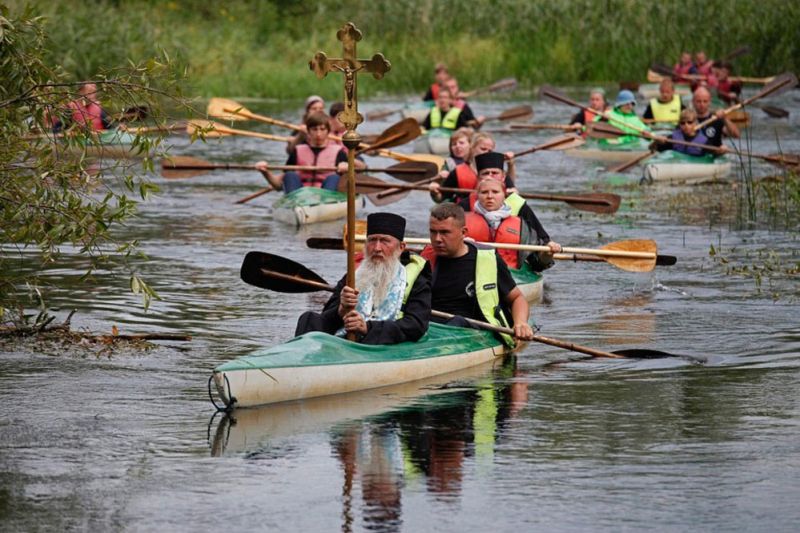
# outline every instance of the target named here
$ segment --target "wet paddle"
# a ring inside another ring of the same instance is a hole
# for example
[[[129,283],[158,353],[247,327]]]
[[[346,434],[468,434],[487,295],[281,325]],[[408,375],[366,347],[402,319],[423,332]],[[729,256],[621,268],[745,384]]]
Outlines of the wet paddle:
[[[521,105],[506,110],[498,115],[486,117],[484,122],[495,121],[504,121],[516,119],[520,119],[533,117],[534,111],[530,105]]]
[[[193,119],[187,123],[186,132],[193,137],[202,137],[207,139],[231,136],[247,136],[266,140],[286,142],[290,141],[292,137],[281,136],[231,128],[219,123],[207,120]]]
[[[517,192],[519,196],[529,199],[564,202],[577,209],[596,213],[607,214],[616,212],[621,200],[619,195],[608,193],[592,193],[580,195],[560,195]],[[376,189],[416,190],[429,191],[428,187],[424,185],[400,184],[390,184],[373,178],[369,180],[363,180],[359,177],[357,181],[357,187],[362,187],[359,192],[372,192]],[[467,194],[474,192],[474,189],[460,188],[440,187],[440,192]],[[377,197],[382,198],[391,194],[379,193]]]
[[[793,73],[787,72],[776,77],[757,93],[736,104],[725,109],[723,113],[727,115],[750,104],[755,101],[770,95],[777,95],[797,86],[798,82],[797,78]],[[713,115],[693,128],[695,132],[717,120],[717,116]]]
[[[789,166],[796,166],[800,164],[800,156],[791,154],[777,155],[760,154],[748,152],[734,152],[730,149],[725,147],[718,147],[686,141],[678,140],[651,134],[639,135],[625,132],[612,125],[601,122],[596,122],[591,125],[589,132],[590,136],[596,135],[603,138],[627,135],[635,135],[644,138],[654,140],[661,143],[669,143],[699,148],[713,152],[733,153],[737,153],[742,156],[746,156],[761,159],[772,163]]]
[[[515,153],[514,158],[515,160],[523,156],[543,150],[554,150],[558,151],[576,148],[584,144],[585,140],[579,136],[572,134],[567,134],[555,137],[543,143],[522,151]]]
[[[245,257],[240,272],[241,279],[251,285],[277,292],[292,293],[301,293],[323,291],[333,292],[336,288],[329,284],[320,276],[303,265],[286,258],[262,252],[250,251]],[[618,352],[607,352],[540,335],[534,335],[531,340],[552,346],[600,358],[652,358],[675,357],[675,354],[647,349],[628,349]],[[501,328],[488,323],[471,319],[465,319],[476,328],[513,335],[514,331],[509,328]],[[447,320],[455,316],[432,309],[431,315]]]
[[[567,131],[576,131],[581,129],[582,125],[560,124],[534,124],[513,123],[508,126],[513,130],[534,130],[553,129]]]
[[[162,160],[162,176],[168,179],[176,179],[187,178],[207,173],[213,170],[257,170],[253,164],[219,163],[209,162],[202,159],[189,156],[172,156]],[[439,169],[432,163],[401,162],[385,168],[371,168],[361,169],[362,172],[383,172],[399,179],[417,181],[436,176]],[[336,172],[337,167],[304,166],[300,165],[270,165],[270,170]]]
[[[487,93],[503,91],[512,91],[518,86],[518,81],[513,77],[509,77],[500,80],[488,86],[465,92],[461,92],[459,96],[465,98]]]
[[[601,262],[610,264],[623,270],[627,270],[625,262],[617,264],[603,257],[587,254],[576,254],[558,253],[553,255],[554,259],[558,260],[576,262]],[[344,250],[344,245],[341,238],[311,237],[306,240],[307,247],[314,249],[337,250]],[[657,254],[655,266],[671,266],[676,264],[677,260],[676,256]],[[639,271],[638,269],[633,271]]]

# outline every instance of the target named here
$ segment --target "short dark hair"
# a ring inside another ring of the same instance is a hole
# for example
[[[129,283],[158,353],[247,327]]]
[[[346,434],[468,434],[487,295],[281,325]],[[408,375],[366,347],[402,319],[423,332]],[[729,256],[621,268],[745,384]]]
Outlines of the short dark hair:
[[[343,102],[341,102],[337,101],[337,102],[332,103],[329,109],[329,115],[332,117],[336,117],[340,112],[344,111],[345,107]]]
[[[307,116],[304,122],[308,129],[319,126],[323,125],[330,131],[329,117],[323,112],[318,112]]]
[[[452,217],[461,228],[465,225],[465,213],[463,208],[456,204],[449,202],[444,202],[433,207],[430,213],[431,217],[437,220],[442,221]]]

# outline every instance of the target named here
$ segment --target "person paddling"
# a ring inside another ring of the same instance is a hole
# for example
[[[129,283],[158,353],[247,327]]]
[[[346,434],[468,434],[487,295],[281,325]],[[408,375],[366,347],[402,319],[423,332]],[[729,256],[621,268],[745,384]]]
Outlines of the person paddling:
[[[464,198],[468,197],[468,193],[443,193],[440,189],[441,187],[450,188],[475,189],[478,183],[478,175],[474,160],[478,155],[495,150],[495,142],[489,133],[480,132],[473,135],[469,155],[466,161],[456,166],[456,168],[447,175],[443,184],[431,183],[429,187],[431,198],[437,203],[448,201],[456,202]],[[509,163],[509,170],[507,174],[505,183],[507,188],[513,189],[515,185],[513,179],[510,175],[513,169],[513,161],[514,153],[510,151],[503,155]]]
[[[721,146],[723,133],[732,138],[740,138],[740,133],[738,128],[727,116],[722,109],[713,114],[717,119],[703,128],[703,134],[707,139],[709,144],[715,146]],[[693,94],[693,107],[696,112],[698,123],[703,122],[712,117],[711,102],[711,94],[706,87],[698,87]]]
[[[462,97],[457,79],[452,76],[445,81],[445,87],[449,90],[453,100],[453,105],[461,110],[466,122],[475,127],[480,127],[484,122],[486,117],[482,115],[476,116],[466,100]]]
[[[287,194],[302,187],[319,187],[330,190],[337,190],[340,174],[347,172],[348,163],[346,149],[329,139],[330,127],[329,117],[323,112],[317,112],[307,117],[305,123],[307,134],[307,142],[297,145],[287,159],[286,165],[318,166],[323,167],[337,167],[337,172],[323,171],[288,171],[280,176],[273,175],[269,169],[269,164],[265,161],[260,161],[255,164],[255,168],[260,171],[275,189],[282,189]],[[355,159],[355,167],[360,169],[366,166],[363,161]]]
[[[659,97],[651,99],[643,115],[643,119],[648,120],[658,123],[667,123],[673,125],[677,125],[679,121],[680,115],[684,107],[681,99],[679,95],[675,94],[674,84],[672,80],[668,78],[664,78],[660,83],[659,88]]]
[[[476,164],[479,170],[479,183],[476,192],[470,195],[469,199],[459,204],[467,211],[466,216],[467,236],[479,242],[494,242],[510,244],[530,244],[545,245],[550,248],[550,253],[532,253],[527,251],[505,250],[496,251],[510,268],[519,269],[525,262],[535,271],[539,272],[550,267],[554,262],[552,255],[561,251],[561,245],[551,239],[531,208],[522,197],[515,193],[508,194],[505,185],[504,158],[502,153],[490,152],[476,156]]]
[[[305,128],[306,119],[311,115],[317,113],[324,113],[325,109],[325,103],[322,97],[315,95],[311,95],[306,100],[304,106],[304,113],[301,121],[302,123],[302,127]],[[296,146],[300,144],[305,143],[307,139],[306,134],[306,130],[297,132],[287,144],[286,149],[286,154],[291,154]]]
[[[78,127],[85,128],[93,132],[103,131],[111,128],[114,122],[102,107],[99,101],[97,86],[93,83],[83,83],[78,90],[78,96],[67,104],[69,114],[65,123],[58,119],[54,119],[52,126],[54,133],[58,133],[73,125]]]
[[[669,138],[680,141],[686,141],[698,144],[704,144],[709,145],[710,141],[706,136],[703,130],[695,132],[695,127],[698,123],[697,114],[694,109],[686,109],[681,112],[680,117],[679,125],[671,134]],[[706,149],[667,142],[663,143],[656,142],[654,147],[658,152],[670,150],[692,156],[700,157],[708,154],[715,155],[719,155],[726,152],[725,147],[721,147],[714,149]]]
[[[514,281],[505,263],[493,249],[479,249],[473,244],[465,241],[466,234],[465,215],[461,207],[451,203],[443,203],[432,208],[429,223],[431,245],[422,253],[432,264],[431,305],[433,309],[455,315],[453,319],[445,321],[432,316],[431,320],[459,327],[471,327],[464,318],[476,319],[500,326],[513,328],[514,336],[501,334],[502,341],[511,348],[520,340],[530,340],[533,336],[533,331],[528,323],[530,308],[522,293]]]
[[[709,87],[716,90],[717,97],[728,105],[738,102],[740,98],[742,90],[742,84],[738,81],[733,81],[730,79],[733,69],[732,64],[725,62],[715,62],[713,66],[713,77],[709,79]]]
[[[691,53],[685,51],[681,54],[679,62],[673,67],[673,76],[676,81],[684,83],[689,81],[685,76],[689,74],[696,74],[697,72],[696,68],[693,62]]]
[[[577,112],[571,119],[571,124],[575,126],[582,126],[582,136],[586,136],[585,126],[594,121],[596,117],[605,112],[608,108],[605,90],[599,87],[591,89],[589,96],[588,109],[583,109]]]
[[[449,145],[449,156],[445,159],[445,163],[440,173],[441,179],[446,179],[450,172],[454,170],[458,165],[465,162],[469,157],[471,141],[474,131],[470,128],[460,128],[451,134]]]
[[[595,121],[606,120],[612,125],[625,132],[631,134],[618,137],[614,139],[601,139],[600,142],[606,144],[622,144],[638,142],[639,138],[638,134],[644,131],[650,132],[650,128],[635,114],[634,110],[636,103],[635,95],[629,90],[623,90],[618,93],[615,101],[613,109],[603,117],[599,116],[595,117]]]
[[[443,63],[437,63],[435,67],[435,81],[429,88],[423,98],[424,101],[435,101],[438,97],[440,89],[444,87],[446,80],[450,78],[450,75],[446,65]]]
[[[708,58],[706,52],[701,50],[695,53],[695,69],[697,74],[704,76],[710,76],[712,73],[712,69],[714,61],[712,59]]]
[[[421,126],[427,130],[434,129],[443,129],[453,131],[468,125],[467,119],[462,109],[453,105],[453,99],[449,90],[445,88],[440,90],[435,104],[423,122]]]
[[[299,318],[295,334],[299,336],[310,331],[321,331],[342,336],[351,332],[362,344],[394,344],[402,342],[419,340],[427,330],[431,312],[431,276],[429,264],[419,255],[409,253],[403,241],[406,223],[403,217],[390,213],[372,213],[367,218],[367,237],[364,257],[355,273],[355,288],[345,286],[346,276],[341,279],[321,313],[306,312]]]

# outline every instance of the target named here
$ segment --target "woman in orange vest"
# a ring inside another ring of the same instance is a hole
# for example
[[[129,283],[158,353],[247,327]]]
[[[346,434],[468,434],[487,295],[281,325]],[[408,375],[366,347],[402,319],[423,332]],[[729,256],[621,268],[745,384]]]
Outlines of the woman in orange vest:
[[[450,76],[447,66],[443,63],[437,63],[435,67],[435,81],[429,88],[423,98],[424,101],[433,101],[437,99],[439,91],[444,85],[446,81]]]
[[[437,203],[445,201],[457,202],[468,197],[468,193],[442,193],[439,187],[452,188],[475,189],[478,183],[478,176],[474,160],[478,155],[494,151],[496,143],[489,133],[480,132],[473,135],[468,156],[464,162],[458,165],[446,176],[440,187],[439,183],[432,183],[429,187],[432,199]],[[509,165],[509,171],[505,183],[507,188],[514,189],[513,172],[513,152],[509,151],[504,153]]]
[[[317,112],[308,116],[305,121],[307,142],[296,146],[287,159],[286,165],[298,165],[303,166],[337,168],[337,171],[323,170],[312,170],[288,171],[277,177],[270,172],[269,165],[266,161],[259,161],[255,166],[275,189],[283,189],[286,194],[303,187],[319,187],[330,190],[337,190],[340,174],[347,172],[347,152],[345,148],[329,139],[330,129],[329,117],[323,112]],[[365,163],[357,158],[354,165],[358,169],[365,168]]]
[[[591,90],[589,96],[589,106],[590,110],[581,110],[572,117],[571,122],[572,126],[579,126],[584,128],[582,135],[586,137],[585,126],[593,122],[595,117],[608,109],[608,105],[605,96],[605,90],[598,87]]]
[[[469,200],[461,204],[467,212],[466,217],[467,236],[477,241],[513,244],[532,244],[545,245],[550,248],[550,253],[533,253],[525,251],[498,249],[497,252],[510,268],[519,269],[525,262],[535,271],[541,271],[553,265],[552,253],[561,252],[561,245],[552,241],[533,211],[521,197],[514,193],[508,194],[504,184],[505,174],[503,170],[504,155],[496,152],[490,152],[476,157],[480,181],[476,191]]]

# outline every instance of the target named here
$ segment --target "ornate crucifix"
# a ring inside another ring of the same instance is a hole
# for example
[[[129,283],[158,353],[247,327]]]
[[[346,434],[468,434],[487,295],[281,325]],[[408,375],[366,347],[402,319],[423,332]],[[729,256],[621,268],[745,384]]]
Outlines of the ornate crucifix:
[[[369,72],[377,79],[381,79],[391,68],[391,63],[380,53],[376,53],[370,60],[358,59],[356,53],[356,43],[362,39],[362,33],[350,21],[337,31],[337,39],[343,43],[343,57],[330,59],[320,50],[308,64],[320,80],[330,72],[340,72],[344,74],[344,110],[338,114],[337,118],[346,127],[347,131],[342,139],[348,149],[347,200],[347,272],[346,285],[355,288],[355,265],[354,258],[355,236],[355,178],[354,167],[355,153],[362,140],[355,128],[364,120],[357,110],[357,76],[359,72]]]

